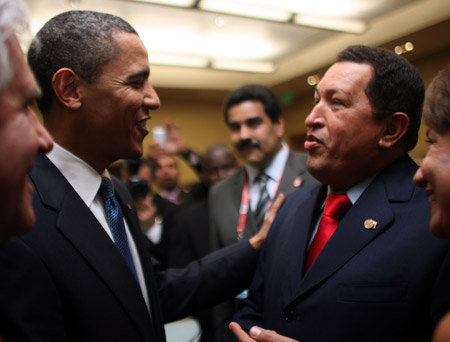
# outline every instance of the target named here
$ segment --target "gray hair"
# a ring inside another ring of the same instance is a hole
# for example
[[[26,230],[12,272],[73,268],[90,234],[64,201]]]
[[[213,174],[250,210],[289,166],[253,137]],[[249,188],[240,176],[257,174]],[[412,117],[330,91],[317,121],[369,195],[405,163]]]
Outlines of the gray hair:
[[[9,57],[9,51],[6,44],[7,39],[14,33],[19,33],[29,29],[28,13],[24,5],[21,0],[0,0],[0,91],[4,89],[11,79],[14,71],[12,68]]]

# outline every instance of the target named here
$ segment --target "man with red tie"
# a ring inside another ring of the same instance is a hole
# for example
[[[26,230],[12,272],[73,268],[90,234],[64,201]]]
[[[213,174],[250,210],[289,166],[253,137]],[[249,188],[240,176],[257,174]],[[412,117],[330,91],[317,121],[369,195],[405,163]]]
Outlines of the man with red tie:
[[[448,310],[450,302],[450,264],[448,259],[449,243],[435,238],[429,231],[429,213],[425,191],[414,186],[412,179],[418,167],[407,154],[417,142],[424,96],[424,87],[420,74],[404,59],[387,50],[364,46],[351,46],[340,53],[315,89],[314,107],[306,120],[307,132],[305,147],[308,153],[307,167],[309,172],[322,183],[311,185],[292,194],[278,214],[259,259],[258,268],[243,307],[234,318],[244,330],[234,323],[230,326],[240,342],[259,341],[279,341],[324,342],[335,341],[358,342],[430,341],[433,328],[439,318]]]

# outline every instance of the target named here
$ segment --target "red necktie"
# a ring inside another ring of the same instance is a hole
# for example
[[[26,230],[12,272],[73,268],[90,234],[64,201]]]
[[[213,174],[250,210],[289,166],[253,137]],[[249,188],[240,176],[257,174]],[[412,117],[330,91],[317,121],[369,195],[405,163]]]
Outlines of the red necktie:
[[[309,249],[306,263],[305,272],[306,273],[334,232],[336,230],[339,220],[351,206],[351,202],[346,194],[338,194],[332,193],[327,196],[322,217],[319,224],[318,229]]]

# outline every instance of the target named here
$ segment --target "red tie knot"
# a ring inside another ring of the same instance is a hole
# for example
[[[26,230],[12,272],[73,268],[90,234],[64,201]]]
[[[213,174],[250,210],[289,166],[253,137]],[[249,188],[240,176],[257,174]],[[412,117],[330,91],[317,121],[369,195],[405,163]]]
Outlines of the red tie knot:
[[[335,219],[335,220],[339,220],[351,206],[351,202],[346,194],[335,193],[331,193],[327,195],[325,203],[323,215],[329,216]]]

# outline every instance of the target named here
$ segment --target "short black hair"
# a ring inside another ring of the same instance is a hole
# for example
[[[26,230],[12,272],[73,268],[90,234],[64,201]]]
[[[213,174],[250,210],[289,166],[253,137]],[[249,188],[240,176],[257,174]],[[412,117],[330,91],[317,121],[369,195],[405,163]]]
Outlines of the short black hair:
[[[39,108],[43,114],[49,111],[54,95],[52,84],[52,78],[56,71],[62,68],[69,68],[88,82],[93,82],[101,73],[103,67],[119,54],[119,48],[113,36],[117,33],[122,32],[137,34],[133,27],[124,20],[111,14],[89,11],[67,11],[52,18],[42,27],[33,40],[28,51],[28,62],[35,75],[42,90],[42,96],[38,103]]]
[[[228,124],[228,115],[229,109],[233,106],[241,103],[247,101],[260,101],[263,105],[265,112],[269,117],[272,122],[277,122],[282,114],[281,107],[277,98],[274,92],[269,88],[263,85],[253,84],[249,84],[241,87],[231,92],[227,98],[224,105],[224,114],[225,120]]]
[[[414,148],[418,139],[418,133],[421,121],[422,112],[424,97],[424,86],[422,78],[419,72],[404,58],[397,55],[392,51],[382,48],[359,45],[354,45],[347,48],[337,55],[336,62],[352,62],[369,64],[373,69],[373,76],[365,91],[374,111],[374,117],[380,119],[386,118],[397,112],[402,112],[407,114],[410,119],[410,125],[404,139],[407,149],[410,150]]]

